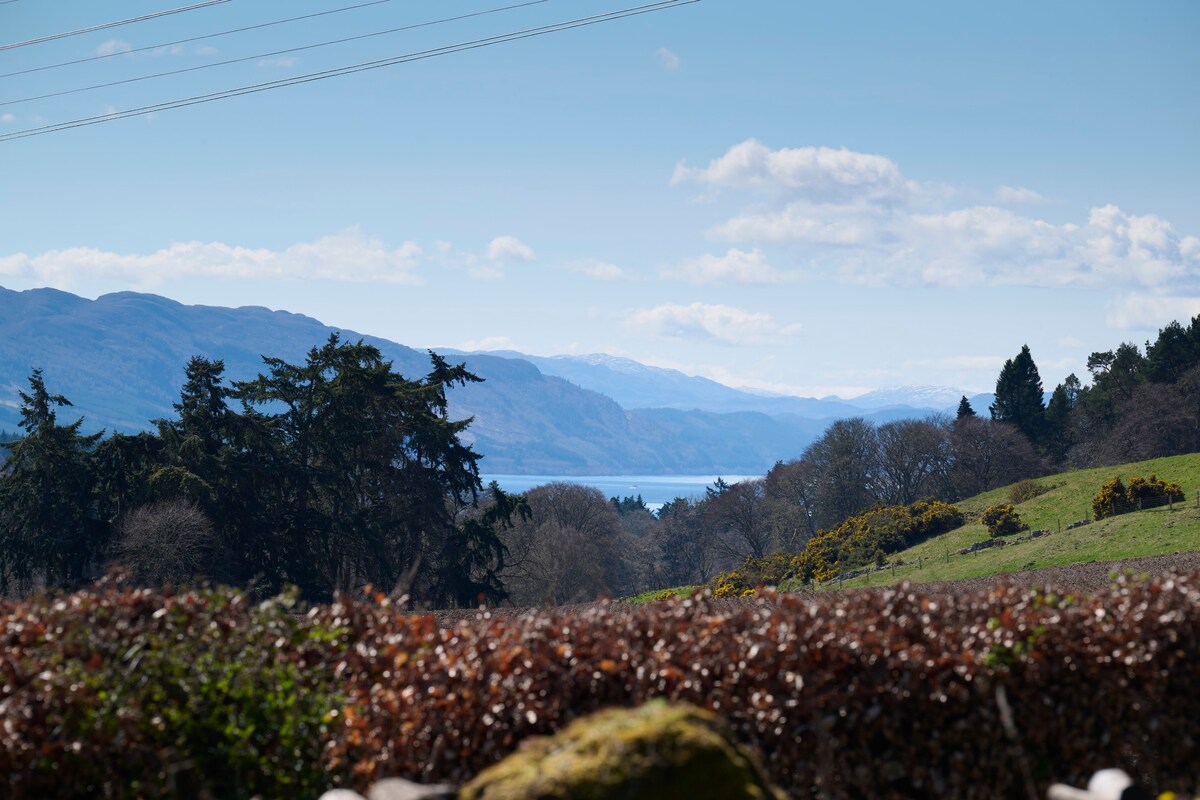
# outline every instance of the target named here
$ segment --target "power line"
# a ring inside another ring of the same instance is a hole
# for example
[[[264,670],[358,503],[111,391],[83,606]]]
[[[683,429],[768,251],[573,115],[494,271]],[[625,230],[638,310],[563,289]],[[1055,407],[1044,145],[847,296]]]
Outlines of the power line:
[[[0,73],[0,78],[10,77],[124,55],[155,50],[208,39],[295,22],[391,2],[393,0],[372,0],[370,1],[319,12],[261,23],[218,32],[115,52],[100,54],[38,67],[29,68],[7,73]],[[1,4],[18,0],[0,0]]]
[[[442,24],[516,9],[551,2],[551,0],[528,0],[527,2],[496,8],[415,24],[302,46],[167,71],[125,79],[12,100],[0,101],[0,107],[84,92],[157,78],[170,76],[308,50]],[[377,2],[385,2],[390,0],[377,0]]]
[[[179,108],[306,83],[472,50],[589,26],[697,3],[701,0],[662,0],[656,2],[605,13],[446,46],[318,72],[140,107],[117,112],[0,134],[0,142],[40,135]]]
[[[207,1],[188,6],[157,12],[123,20],[104,23],[76,30],[59,33],[24,41],[4,45],[0,45],[0,51],[8,50],[61,39],[135,23],[189,11],[218,4],[229,2],[231,0],[205,0]]]

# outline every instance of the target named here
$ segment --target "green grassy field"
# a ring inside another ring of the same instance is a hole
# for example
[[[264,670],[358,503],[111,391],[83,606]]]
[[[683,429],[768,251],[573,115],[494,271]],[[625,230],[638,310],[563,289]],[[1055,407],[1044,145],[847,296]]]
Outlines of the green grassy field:
[[[671,597],[681,597],[686,598],[691,596],[694,592],[703,587],[696,585],[686,585],[667,589],[661,589],[651,590],[632,597],[626,598],[626,602],[637,604],[641,604]]]
[[[1050,536],[959,556],[958,549],[989,538],[986,528],[978,520],[890,557],[889,561],[905,564],[842,582],[832,581],[826,588],[849,588],[887,585],[905,581],[919,583],[956,580],[1093,561],[1104,561],[1200,550],[1200,454],[1190,454],[1130,464],[1069,472],[1039,479],[1039,483],[1055,487],[1048,492],[1015,506],[1023,521],[1033,529],[1049,530]],[[1170,509],[1165,507],[1108,518],[1073,530],[1064,530],[1068,525],[1091,515],[1091,501],[1104,483],[1119,475],[1126,484],[1131,477],[1151,475],[1182,485],[1187,499]],[[970,520],[975,520],[989,506],[1010,501],[1008,486],[957,503]]]

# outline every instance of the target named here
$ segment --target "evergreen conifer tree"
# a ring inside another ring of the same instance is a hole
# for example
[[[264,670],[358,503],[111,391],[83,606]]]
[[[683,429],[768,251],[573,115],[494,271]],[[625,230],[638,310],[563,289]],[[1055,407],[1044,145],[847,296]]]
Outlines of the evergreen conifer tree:
[[[1045,414],[1046,422],[1046,436],[1045,443],[1048,454],[1058,462],[1066,459],[1068,449],[1071,445],[1070,416],[1081,390],[1080,380],[1072,373],[1064,382],[1056,387],[1047,406]]]
[[[961,419],[971,417],[975,417],[976,413],[970,403],[967,397],[963,395],[958,406],[956,415],[956,419]]]
[[[1041,447],[1045,444],[1046,424],[1043,388],[1038,371],[1030,352],[1028,345],[1024,345],[1016,357],[1005,362],[997,381],[995,393],[996,399],[990,410],[993,420],[1011,423],[1021,431],[1035,447]]]
[[[1153,382],[1162,383],[1176,383],[1183,374],[1200,362],[1200,343],[1193,336],[1192,332],[1183,328],[1179,322],[1174,321],[1160,331],[1157,339],[1153,344],[1147,343],[1145,371],[1148,379]],[[1196,330],[1198,317],[1192,322],[1192,330]]]
[[[83,418],[67,425],[59,425],[55,408],[72,405],[65,397],[48,393],[40,369],[35,369],[29,378],[30,393],[21,392],[21,426],[26,435],[8,447],[10,454],[0,473],[0,589],[4,589],[9,579],[24,580],[40,574],[51,587],[77,586],[84,578],[89,564],[102,547],[104,527],[92,512],[93,475],[90,458],[102,433],[85,436],[79,433]]]

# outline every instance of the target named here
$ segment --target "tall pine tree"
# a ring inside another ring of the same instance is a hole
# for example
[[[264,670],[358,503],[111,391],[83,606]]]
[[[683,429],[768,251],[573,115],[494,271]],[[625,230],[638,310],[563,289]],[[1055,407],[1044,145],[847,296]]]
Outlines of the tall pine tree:
[[[961,419],[977,416],[967,397],[963,395],[957,408],[956,419]]]
[[[1016,357],[1006,361],[997,380],[994,403],[989,407],[993,420],[1011,423],[1020,430],[1036,448],[1041,448],[1045,445],[1047,422],[1046,424],[1043,386],[1036,366],[1030,352],[1028,345],[1024,345]]]
[[[1145,370],[1146,376],[1150,381],[1160,383],[1175,383],[1190,369],[1200,363],[1200,343],[1193,334],[1198,330],[1199,316],[1192,320],[1191,329],[1185,329],[1179,322],[1174,321],[1160,331],[1157,340],[1152,344],[1147,343]]]
[[[58,424],[56,408],[72,405],[65,397],[48,393],[40,369],[35,369],[29,379],[30,393],[20,392],[23,438],[6,446],[11,453],[0,471],[0,590],[6,589],[9,581],[25,582],[38,577],[54,588],[81,584],[103,545],[106,527],[93,512],[93,490],[92,455],[101,434],[80,435],[81,419],[66,425]]]

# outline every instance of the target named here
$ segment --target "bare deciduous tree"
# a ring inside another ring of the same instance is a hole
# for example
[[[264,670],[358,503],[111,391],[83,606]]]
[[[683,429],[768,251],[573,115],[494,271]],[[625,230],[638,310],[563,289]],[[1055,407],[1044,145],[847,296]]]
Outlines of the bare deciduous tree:
[[[736,484],[708,502],[708,513],[721,534],[721,545],[727,556],[739,560],[748,556],[763,557],[772,546],[773,536],[763,480],[748,480]]]
[[[924,420],[912,419],[893,421],[879,426],[876,430],[879,460],[876,487],[877,496],[883,502],[895,505],[908,505],[924,497],[937,495],[939,488],[936,484],[938,478],[946,473],[952,460],[948,426],[945,420],[932,417]]]
[[[1035,477],[1044,474],[1044,466],[1027,438],[1011,424],[984,419],[965,417],[956,421],[951,435],[954,458],[951,480],[959,497],[968,497],[1025,478]]]
[[[514,605],[535,605],[545,602],[560,603],[594,599],[605,594],[616,596],[629,593],[635,588],[633,576],[636,571],[628,555],[636,552],[632,538],[624,531],[617,511],[597,489],[564,482],[557,482],[535,488],[525,494],[533,516],[501,534],[510,554],[502,577]]]
[[[216,553],[214,530],[210,521],[196,505],[178,500],[165,500],[132,509],[120,522],[116,554],[118,561],[128,569],[132,578],[141,584],[156,585],[185,580],[200,574],[211,574],[210,565]]]
[[[816,500],[819,489],[819,478],[816,474],[811,461],[802,459],[784,463],[777,463],[768,473],[765,479],[765,488],[770,505],[771,523],[775,531],[776,547],[787,552],[799,552],[817,532],[817,515]]]
[[[870,507],[876,501],[873,492],[877,476],[877,443],[874,427],[861,417],[835,421],[804,453],[803,459],[810,462],[819,482],[816,501],[818,526],[823,529],[837,524],[845,519]]]

